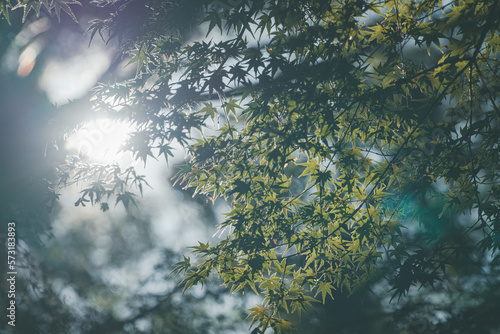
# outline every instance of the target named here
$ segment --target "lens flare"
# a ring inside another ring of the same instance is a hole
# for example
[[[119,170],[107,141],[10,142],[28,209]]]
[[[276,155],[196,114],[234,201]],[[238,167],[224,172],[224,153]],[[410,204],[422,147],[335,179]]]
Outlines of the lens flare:
[[[67,140],[66,145],[67,149],[73,151],[93,162],[103,163],[120,162],[130,159],[130,155],[123,151],[123,146],[129,134],[133,131],[133,127],[129,123],[116,121],[105,118],[88,122],[70,135]]]
[[[38,52],[37,47],[33,45],[29,45],[21,54],[19,57],[19,65],[17,71],[18,76],[21,77],[25,77],[30,74],[33,69],[35,65],[37,56],[38,56]]]

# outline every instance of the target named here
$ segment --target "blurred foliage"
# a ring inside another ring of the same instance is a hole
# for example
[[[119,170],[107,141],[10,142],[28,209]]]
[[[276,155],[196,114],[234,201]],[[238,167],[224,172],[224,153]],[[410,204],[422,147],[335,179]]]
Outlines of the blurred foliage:
[[[169,274],[182,256],[159,241],[152,225],[153,217],[148,213],[133,210],[121,215],[106,215],[96,218],[89,214],[64,215],[65,205],[58,201],[67,184],[62,183],[60,165],[64,163],[68,151],[64,147],[64,132],[86,119],[78,109],[85,109],[89,101],[73,101],[61,108],[52,105],[38,85],[47,61],[59,48],[60,38],[67,30],[74,31],[76,27],[71,20],[58,24],[57,19],[42,11],[39,20],[35,11],[23,16],[23,11],[15,10],[9,15],[10,21],[0,20],[0,218],[2,222],[0,228],[2,271],[0,306],[5,310],[10,299],[7,295],[9,286],[4,273],[12,271],[7,269],[7,222],[15,222],[17,244],[15,256],[16,280],[16,316],[15,327],[8,324],[9,319],[3,312],[0,321],[0,333],[65,333],[222,333],[233,330],[239,325],[231,318],[242,318],[243,299],[231,298],[232,309],[223,314],[210,308],[223,308],[228,302],[225,297],[224,289],[215,284],[205,291],[194,291],[184,294],[178,284],[180,279]],[[118,173],[140,191],[147,182],[131,168]],[[37,52],[28,71],[21,73],[17,70],[22,66],[22,54],[35,44]],[[135,195],[125,191],[118,202],[134,207]],[[93,204],[105,202],[88,191],[81,194]],[[190,206],[194,216],[206,208],[194,201]],[[81,174],[85,163],[73,157],[73,161],[78,161]],[[213,216],[203,214],[208,221]]]
[[[188,149],[189,161],[177,171],[175,182],[212,202],[221,197],[231,205],[219,230],[226,236],[214,244],[202,242],[192,248],[196,259],[185,256],[174,271],[185,272],[184,290],[206,282],[213,273],[232,291],[252,291],[263,296],[264,302],[250,310],[249,318],[256,334],[269,328],[279,333],[294,328],[292,317],[343,294],[357,294],[372,286],[387,284],[393,301],[413,292],[414,287],[448,288],[455,273],[467,267],[464,263],[475,263],[475,271],[456,274],[473,282],[482,274],[494,280],[499,263],[499,115],[498,102],[500,5],[497,0],[423,1],[388,0],[380,1],[259,0],[175,1],[102,0],[93,3],[113,10],[107,18],[94,20],[88,31],[93,38],[117,39],[137,74],[130,81],[101,83],[94,90],[94,109],[117,119],[130,121],[138,130],[129,137],[127,147],[138,161],[163,158],[169,161],[176,143]],[[135,203],[131,185],[141,191],[144,179],[132,170],[86,163],[72,157],[58,171],[63,182],[87,182],[77,204],[100,203],[110,198],[129,207]],[[425,327],[436,332],[465,330],[465,323],[474,318],[474,306],[461,304]],[[499,284],[493,281],[480,290],[477,305],[490,306],[489,292]],[[44,7],[57,12],[57,0]],[[191,32],[198,26],[205,38]],[[498,329],[498,324],[491,322],[487,330]],[[412,313],[421,309],[418,303],[412,305]]]

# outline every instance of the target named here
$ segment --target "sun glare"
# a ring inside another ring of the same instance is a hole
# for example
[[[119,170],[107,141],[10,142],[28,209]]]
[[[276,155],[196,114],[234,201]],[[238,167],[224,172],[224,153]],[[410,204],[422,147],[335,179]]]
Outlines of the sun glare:
[[[104,118],[97,120],[88,122],[71,134],[66,141],[66,148],[88,159],[93,162],[103,163],[120,162],[130,159],[130,154],[122,151],[125,142],[129,133],[133,132],[133,127],[129,124],[125,122],[120,122]]]

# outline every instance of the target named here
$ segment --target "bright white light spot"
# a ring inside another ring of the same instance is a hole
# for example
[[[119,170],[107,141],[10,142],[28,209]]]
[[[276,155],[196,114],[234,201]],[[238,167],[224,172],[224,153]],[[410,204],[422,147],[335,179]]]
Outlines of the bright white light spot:
[[[122,151],[124,143],[125,143],[129,133],[135,130],[129,123],[115,121],[105,118],[97,120],[89,122],[71,134],[68,138],[66,144],[67,149],[85,157],[91,161],[100,163],[123,162],[130,159],[130,155]]]

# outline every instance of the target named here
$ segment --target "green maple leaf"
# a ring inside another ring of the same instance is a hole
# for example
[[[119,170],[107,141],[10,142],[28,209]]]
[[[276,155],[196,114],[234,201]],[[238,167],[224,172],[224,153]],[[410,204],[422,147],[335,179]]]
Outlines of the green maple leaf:
[[[319,286],[317,291],[315,295],[315,298],[321,291],[322,296],[323,304],[325,303],[325,299],[327,294],[333,299],[332,291],[333,287],[330,282],[319,282]]]
[[[0,11],[6,19],[9,25],[11,25],[9,14],[9,4],[4,2],[1,2],[0,5]]]
[[[35,1],[22,1],[24,2],[20,2],[11,9],[14,10],[19,8],[23,8],[23,14],[22,23],[24,23],[27,17],[27,16],[32,9],[36,12],[37,18],[40,14],[41,2]],[[8,5],[7,4],[3,4],[4,8],[4,10],[7,10]],[[10,25],[9,17],[8,19],[8,14],[6,14],[6,17]]]
[[[74,0],[53,0],[50,5],[50,9],[54,8],[57,17],[59,22],[60,22],[60,15],[61,9],[65,12],[76,22],[78,22],[77,18],[76,17],[71,9],[70,4],[76,4],[81,6],[81,2]]]

